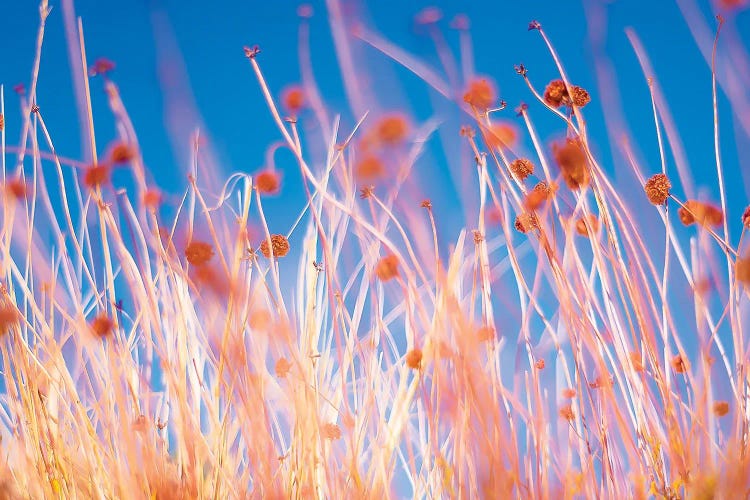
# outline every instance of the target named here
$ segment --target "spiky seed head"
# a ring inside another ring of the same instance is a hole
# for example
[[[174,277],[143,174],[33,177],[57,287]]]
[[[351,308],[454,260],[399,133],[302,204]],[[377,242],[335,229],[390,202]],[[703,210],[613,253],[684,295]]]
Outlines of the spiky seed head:
[[[269,248],[268,240],[264,239],[260,246],[260,250],[264,257],[270,258],[273,253],[273,257],[283,257],[287,255],[290,249],[289,242],[285,236],[278,234],[274,234],[270,236],[271,242],[271,248]]]
[[[573,85],[571,89],[572,95],[570,99],[575,107],[583,107],[587,105],[591,100],[589,93],[583,87]]]
[[[543,358],[539,358],[534,364],[535,368],[539,370],[541,370],[545,368],[546,364],[544,359]]]
[[[512,161],[509,166],[511,172],[514,176],[520,180],[524,180],[528,177],[533,174],[534,170],[534,165],[532,161],[526,158],[519,158]]]
[[[644,188],[646,195],[650,202],[655,205],[663,205],[668,199],[672,185],[668,177],[662,173],[658,173],[649,178],[647,182],[645,183]]]

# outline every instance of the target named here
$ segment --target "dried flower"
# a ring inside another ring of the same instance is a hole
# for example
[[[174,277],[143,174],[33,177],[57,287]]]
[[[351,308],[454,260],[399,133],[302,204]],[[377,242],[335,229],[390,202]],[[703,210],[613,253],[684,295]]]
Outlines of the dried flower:
[[[408,367],[415,370],[420,369],[423,355],[421,350],[417,348],[413,348],[407,353],[405,357],[405,361]]]
[[[640,353],[636,352],[630,352],[629,357],[631,365],[636,372],[640,372],[644,371],[644,366],[642,362]]]
[[[644,186],[647,197],[652,204],[659,205],[665,204],[670,194],[670,190],[672,186],[670,181],[666,175],[662,173],[654,175],[648,179]]]
[[[546,364],[545,365],[545,360],[540,358],[534,363],[535,368],[540,370],[545,368]]]
[[[533,174],[534,170],[534,164],[529,159],[525,158],[519,158],[512,161],[509,166],[510,170],[514,176],[520,180],[525,180],[529,176]]]
[[[501,121],[492,124],[489,129],[486,129],[485,134],[487,145],[491,148],[511,148],[515,146],[517,140],[518,134],[517,128],[510,122]]]
[[[398,276],[398,258],[392,254],[382,257],[376,265],[375,272],[378,278],[382,281],[388,281]]]
[[[94,63],[89,69],[89,76],[105,75],[111,71],[115,68],[115,64],[108,59],[104,58],[98,58]]]
[[[745,227],[750,229],[750,206],[748,206],[743,213],[742,218],[742,223]]]
[[[402,142],[407,136],[409,132],[409,125],[405,116],[399,113],[393,113],[384,116],[379,120],[374,130],[375,136],[379,142],[388,145],[396,145]]]
[[[382,177],[385,172],[384,166],[381,160],[377,157],[373,155],[366,156],[355,165],[355,176],[362,181],[371,181]]]
[[[477,331],[477,338],[479,342],[490,341],[496,338],[496,333],[495,329],[490,326],[481,326]]]
[[[255,176],[255,185],[259,193],[269,195],[277,194],[280,190],[280,177],[278,173],[273,170],[268,169],[260,172]]]
[[[285,236],[278,234],[274,234],[270,236],[271,242],[271,249],[269,250],[268,240],[264,239],[260,246],[260,251],[266,258],[270,258],[272,252],[274,257],[283,257],[287,255],[290,249],[289,242]]]
[[[153,210],[158,208],[162,201],[162,193],[158,189],[154,188],[149,188],[144,191],[142,198],[143,205],[147,208]]]
[[[463,97],[464,101],[478,110],[485,111],[494,105],[497,99],[495,86],[490,80],[483,78],[479,78],[473,80],[468,84]]]
[[[697,200],[687,200],[684,205],[678,209],[678,216],[683,224],[687,226],[697,223],[699,225],[706,227],[713,227],[720,226],[723,221],[723,212],[717,207],[711,204],[701,202]]]
[[[577,220],[575,226],[576,232],[580,235],[586,237],[590,236],[589,231],[589,227],[594,233],[598,232],[599,226],[599,222],[596,216],[592,214],[588,214],[586,217],[582,217]]]
[[[274,370],[277,377],[282,378],[286,377],[292,366],[290,362],[286,358],[282,357],[283,358],[279,358],[275,364]]]
[[[671,361],[672,368],[678,373],[685,373],[688,369],[687,365],[683,359],[681,355],[677,354]]]
[[[518,215],[515,220],[514,226],[516,230],[524,234],[529,232],[535,229],[539,229],[539,222],[537,216],[532,212],[527,212]]]
[[[341,430],[337,424],[331,423],[325,423],[321,429],[321,433],[324,438],[330,440],[336,440],[341,438],[342,434]]]
[[[556,108],[563,106],[569,106],[573,105],[579,107],[583,107],[591,101],[589,93],[584,88],[573,85],[570,86],[571,94],[569,94],[564,81],[559,78],[550,82],[545,89],[544,100],[549,106]]]
[[[567,139],[563,144],[553,144],[553,154],[561,172],[563,178],[569,188],[575,190],[587,186],[590,180],[587,155],[584,147],[580,139]]]
[[[17,200],[23,199],[27,197],[28,193],[28,187],[25,181],[19,177],[7,180],[5,187],[5,192],[11,197]]]
[[[722,417],[728,414],[730,409],[728,401],[715,401],[713,404],[713,413],[718,417]]]
[[[572,405],[568,404],[563,406],[559,409],[559,416],[564,419],[571,422],[575,419],[575,415],[572,408]]]
[[[282,105],[288,113],[296,114],[304,108],[306,104],[305,92],[301,86],[297,85],[293,85],[288,87],[283,91],[281,99]]]
[[[428,210],[432,208],[432,204],[430,200],[429,199],[425,199],[420,203],[420,207],[423,208],[428,209]]]
[[[735,276],[737,281],[745,285],[750,285],[750,257],[746,256],[737,259],[735,266]]]
[[[479,244],[483,242],[484,240],[484,235],[478,230],[474,230],[473,233],[473,237],[475,244]]]
[[[558,79],[550,82],[547,86],[544,93],[544,101],[552,107],[557,108],[563,105],[567,95],[567,90],[563,80]]]
[[[0,306],[0,335],[5,335],[13,326],[17,325],[21,317],[21,316],[17,308],[10,304],[6,303],[2,303]]]
[[[109,181],[110,177],[110,168],[108,164],[94,164],[86,167],[83,177],[83,184],[90,189],[94,189]]]
[[[561,394],[563,398],[570,399],[574,398],[577,394],[575,389],[570,388],[566,388],[562,390],[562,394]]]
[[[110,147],[109,158],[112,164],[121,164],[130,162],[136,157],[136,153],[133,147],[124,142],[116,142]]]
[[[211,244],[203,241],[191,241],[186,247],[184,253],[188,262],[194,266],[203,266],[211,260],[214,254],[213,248]]]
[[[93,333],[98,337],[105,337],[112,332],[114,327],[114,322],[106,313],[102,313],[98,315],[91,321],[90,326]]]

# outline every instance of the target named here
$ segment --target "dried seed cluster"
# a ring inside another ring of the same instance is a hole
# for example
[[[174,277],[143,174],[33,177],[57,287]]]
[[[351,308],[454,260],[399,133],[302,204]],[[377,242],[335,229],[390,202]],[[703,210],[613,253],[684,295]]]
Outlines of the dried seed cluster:
[[[376,266],[375,271],[377,277],[382,281],[388,281],[398,276],[398,259],[395,255],[391,254],[380,259]]]
[[[285,236],[278,234],[274,234],[270,236],[271,242],[271,246],[269,249],[269,244],[267,239],[264,239],[260,246],[260,250],[264,257],[269,258],[273,255],[275,257],[283,257],[287,255],[290,249],[289,242]]]
[[[645,184],[644,189],[647,197],[652,204],[657,205],[663,205],[668,199],[672,185],[666,174],[661,173],[653,175]]]
[[[544,101],[552,107],[557,108],[564,106],[571,106],[582,107],[588,104],[591,99],[589,94],[584,88],[574,85],[570,85],[570,94],[563,80],[557,79],[550,82],[547,86],[544,93]]]
[[[532,161],[526,158],[519,158],[512,161],[509,166],[510,170],[514,176],[520,180],[524,180],[528,177],[533,174],[534,170],[534,165]]]
[[[575,190],[585,187],[590,183],[590,176],[587,155],[584,147],[580,139],[567,139],[564,143],[553,145],[553,155],[560,169],[563,178],[566,184],[570,189]]]
[[[687,226],[697,223],[699,225],[706,227],[716,227],[721,225],[723,221],[723,212],[716,206],[696,200],[688,200],[678,211],[678,216],[683,224]]]

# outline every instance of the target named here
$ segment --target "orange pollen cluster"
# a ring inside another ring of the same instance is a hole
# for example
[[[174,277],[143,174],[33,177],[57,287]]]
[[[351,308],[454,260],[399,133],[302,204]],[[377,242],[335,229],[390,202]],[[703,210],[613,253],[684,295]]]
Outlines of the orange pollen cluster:
[[[669,196],[672,185],[668,178],[664,173],[654,175],[645,183],[644,188],[647,197],[652,204],[659,205],[665,204]]]
[[[398,259],[395,255],[391,254],[381,258],[378,262],[375,269],[376,276],[382,281],[388,281],[398,276],[399,273],[398,268]]]
[[[723,212],[717,207],[711,204],[701,202],[697,200],[688,200],[678,211],[678,216],[683,224],[687,226],[697,223],[699,225],[706,227],[716,227],[721,225],[723,221]]]
[[[271,246],[269,249],[269,244],[267,239],[262,242],[260,246],[260,250],[264,257],[269,258],[273,255],[273,257],[283,257],[287,255],[290,249],[289,242],[285,236],[278,234],[274,234],[270,236]]]
[[[524,180],[528,177],[533,174],[534,170],[534,165],[532,161],[526,158],[519,158],[511,162],[509,166],[511,171],[514,176],[520,180]]]
[[[185,249],[185,255],[187,260],[191,265],[198,266],[202,266],[209,262],[214,255],[214,251],[212,245],[206,242],[200,241],[191,241]]]
[[[547,86],[544,93],[544,101],[550,106],[556,108],[573,105],[579,107],[583,107],[591,101],[589,93],[581,87],[573,85],[570,86],[571,93],[569,94],[564,82],[560,78],[550,82]]]
[[[496,91],[494,86],[489,80],[482,78],[470,81],[466,89],[463,98],[464,102],[479,110],[485,111],[496,103]]]

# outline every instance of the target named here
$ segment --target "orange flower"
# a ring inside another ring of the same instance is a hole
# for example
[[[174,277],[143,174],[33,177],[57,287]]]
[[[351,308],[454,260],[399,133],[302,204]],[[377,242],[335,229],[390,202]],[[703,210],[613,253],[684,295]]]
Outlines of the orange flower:
[[[562,397],[567,399],[571,399],[575,397],[577,393],[575,389],[570,388],[566,388],[562,390]]]
[[[514,226],[516,230],[524,234],[529,232],[535,229],[539,229],[539,222],[537,216],[532,212],[526,212],[518,215],[515,220]]]
[[[275,365],[275,373],[277,377],[282,378],[286,377],[292,366],[290,362],[285,358],[283,357],[278,359]]]
[[[559,413],[560,417],[571,422],[575,419],[575,415],[573,411],[572,407],[573,406],[568,404],[563,406],[559,409]]]
[[[589,226],[594,233],[598,232],[599,226],[599,222],[596,216],[592,214],[588,214],[586,218],[582,217],[577,220],[575,225],[576,231],[580,236],[589,237]],[[588,227],[586,226],[588,221]]]

